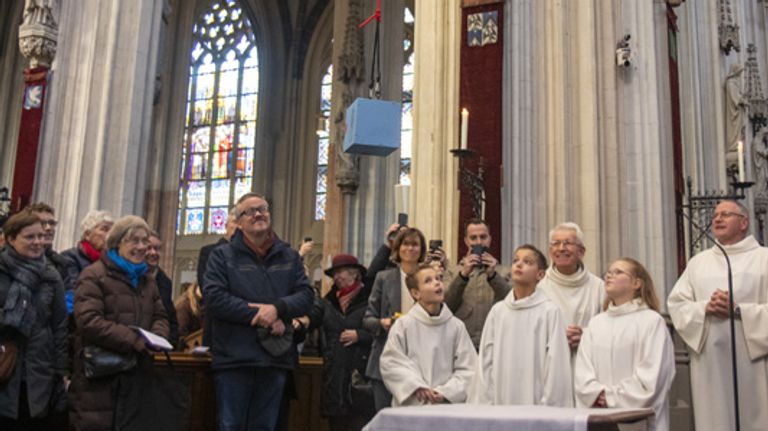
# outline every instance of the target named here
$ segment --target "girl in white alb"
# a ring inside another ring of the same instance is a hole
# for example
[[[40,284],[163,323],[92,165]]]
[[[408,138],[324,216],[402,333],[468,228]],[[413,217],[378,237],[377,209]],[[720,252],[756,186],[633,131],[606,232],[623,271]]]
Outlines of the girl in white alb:
[[[651,430],[667,431],[669,427],[667,396],[675,373],[674,349],[665,321],[659,313],[659,302],[651,279],[646,269],[638,262],[629,258],[622,258],[612,264],[605,277],[606,301],[604,312],[594,317],[583,333],[576,359],[574,373],[574,390],[577,407],[591,407],[652,408],[655,413],[655,424],[651,424]]]

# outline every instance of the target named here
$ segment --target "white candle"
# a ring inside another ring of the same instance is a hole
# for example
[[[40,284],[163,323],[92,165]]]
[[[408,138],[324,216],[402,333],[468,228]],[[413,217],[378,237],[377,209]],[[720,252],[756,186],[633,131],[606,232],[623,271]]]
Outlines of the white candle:
[[[463,150],[467,149],[468,129],[468,125],[469,113],[467,109],[463,108],[461,112],[461,135],[460,148]]]
[[[745,182],[744,161],[744,153],[743,142],[739,140],[737,149],[738,159],[738,178],[741,183]]]

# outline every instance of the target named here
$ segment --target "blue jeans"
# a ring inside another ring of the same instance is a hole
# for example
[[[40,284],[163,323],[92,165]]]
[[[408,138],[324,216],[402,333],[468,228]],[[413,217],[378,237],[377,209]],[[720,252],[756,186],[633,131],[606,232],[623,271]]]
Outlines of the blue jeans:
[[[274,431],[278,416],[281,399],[285,383],[287,371],[275,368],[252,367],[215,371],[214,376],[218,414],[218,431],[249,431],[253,430]]]

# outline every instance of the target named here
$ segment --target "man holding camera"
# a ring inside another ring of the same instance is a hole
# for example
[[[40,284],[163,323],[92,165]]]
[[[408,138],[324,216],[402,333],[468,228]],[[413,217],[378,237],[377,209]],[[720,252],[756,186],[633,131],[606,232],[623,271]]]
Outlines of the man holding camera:
[[[488,225],[483,219],[472,219],[466,223],[464,242],[468,249],[467,255],[462,258],[458,265],[446,271],[445,282],[447,287],[445,302],[454,314],[465,323],[467,330],[476,349],[479,345],[486,316],[496,302],[504,299],[510,290],[509,277],[509,269],[498,266],[498,260],[488,252],[491,242],[490,230]]]

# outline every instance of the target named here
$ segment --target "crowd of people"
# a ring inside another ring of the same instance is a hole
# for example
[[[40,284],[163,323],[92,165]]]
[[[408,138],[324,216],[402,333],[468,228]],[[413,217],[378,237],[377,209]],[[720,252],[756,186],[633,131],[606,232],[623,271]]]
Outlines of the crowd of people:
[[[485,220],[471,219],[464,228],[465,255],[452,265],[439,245],[429,246],[419,228],[393,224],[368,268],[350,254],[336,254],[325,273],[334,283],[322,297],[311,285],[303,259],[311,244],[296,250],[274,233],[268,201],[256,193],[245,193],[229,213],[226,236],[200,251],[197,282],[185,284],[179,297],[172,299],[172,281],[160,267],[162,238],[137,215],[116,218],[104,211],[92,211],[82,220],[79,244],[59,254],[52,249],[57,224],[54,208],[38,202],[12,216],[3,224],[0,272],[0,430],[62,429],[113,430],[118,417],[121,389],[150,371],[157,346],[141,330],[163,337],[182,349],[202,345],[211,348],[218,430],[284,429],[300,346],[307,332],[317,330],[323,365],[321,410],[333,430],[359,430],[382,408],[444,403],[578,407],[641,407],[654,409],[653,430],[669,430],[668,394],[675,374],[674,348],[652,277],[641,263],[627,256],[613,261],[602,279],[586,269],[584,236],[577,223],[562,223],[551,229],[546,253],[529,244],[518,246],[508,267],[491,254],[491,230]],[[732,430],[734,417],[725,346],[730,339],[727,324],[731,311],[737,315],[742,429],[757,430],[767,424],[768,382],[768,252],[749,233],[749,212],[737,201],[723,201],[716,207],[711,231],[734,263],[734,309],[729,308],[725,262],[718,248],[695,256],[666,299],[673,324],[691,352],[691,378],[696,430]]]

